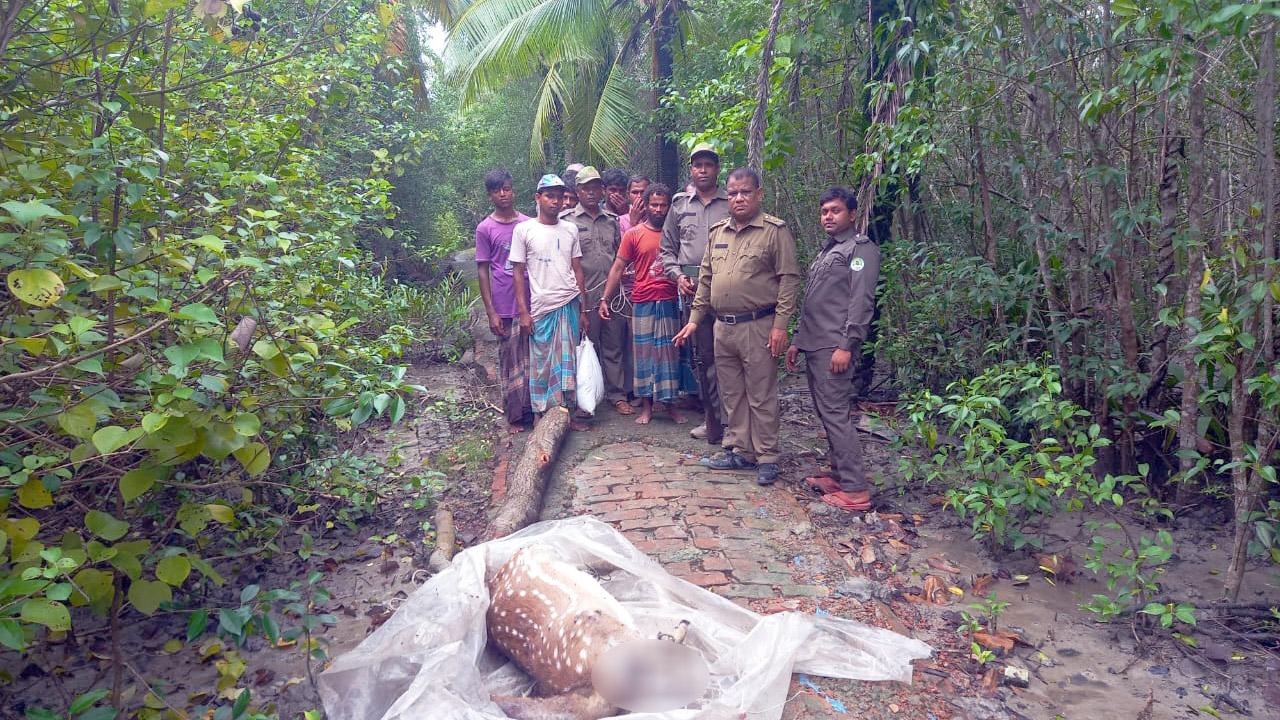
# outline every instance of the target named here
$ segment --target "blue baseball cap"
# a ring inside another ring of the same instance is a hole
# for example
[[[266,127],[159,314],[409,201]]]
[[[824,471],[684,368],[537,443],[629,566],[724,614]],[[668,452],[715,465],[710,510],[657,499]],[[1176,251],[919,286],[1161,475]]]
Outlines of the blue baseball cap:
[[[550,188],[566,188],[565,182],[556,174],[549,173],[542,176],[537,185],[537,192]]]

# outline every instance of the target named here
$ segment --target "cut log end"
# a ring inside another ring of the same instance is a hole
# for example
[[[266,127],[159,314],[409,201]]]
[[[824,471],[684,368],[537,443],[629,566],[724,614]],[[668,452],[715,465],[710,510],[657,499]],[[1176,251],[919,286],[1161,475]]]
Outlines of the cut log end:
[[[505,495],[496,509],[484,538],[488,540],[500,538],[522,529],[536,520],[541,510],[544,495],[558,451],[567,433],[570,422],[570,412],[563,408],[555,408],[546,412],[537,422],[514,470],[509,476]]]

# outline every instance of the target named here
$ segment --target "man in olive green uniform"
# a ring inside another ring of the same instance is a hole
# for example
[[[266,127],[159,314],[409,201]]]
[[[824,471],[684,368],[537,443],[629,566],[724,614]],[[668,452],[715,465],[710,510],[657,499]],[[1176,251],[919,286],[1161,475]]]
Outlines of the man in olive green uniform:
[[[587,292],[584,302],[593,309],[598,306],[619,246],[621,237],[616,215],[601,206],[604,190],[600,174],[594,166],[584,166],[577,171],[576,178],[578,205],[562,211],[560,218],[577,226],[582,253],[582,262]],[[603,371],[607,398],[622,415],[630,415],[635,412],[627,401],[628,389],[626,379],[624,347],[630,341],[626,316],[615,314],[608,320],[603,320],[597,312],[591,311],[589,315],[587,334],[594,346]]]
[[[822,491],[824,502],[849,511],[865,511],[871,508],[871,487],[865,475],[860,439],[851,415],[854,408],[855,390],[850,382],[856,363],[871,326],[880,261],[879,247],[854,229],[855,193],[846,187],[829,188],[820,198],[820,219],[828,241],[810,267],[805,287],[804,305],[795,339],[787,354],[787,369],[796,372],[798,354],[805,353],[807,379],[815,410],[827,433],[832,475],[807,478],[809,485]]]
[[[757,482],[765,486],[777,480],[779,455],[778,360],[787,346],[787,325],[795,312],[799,277],[793,236],[783,220],[762,212],[763,189],[757,172],[741,167],[729,174],[726,190],[731,218],[712,226],[689,322],[674,338],[680,345],[697,331],[699,325],[714,318],[715,359],[720,392],[728,422],[722,444],[725,452],[703,462],[713,469],[757,469]]]
[[[677,193],[672,199],[671,208],[663,227],[659,256],[666,274],[671,281],[677,283],[687,324],[696,289],[699,268],[704,260],[710,227],[729,217],[729,202],[724,190],[717,185],[720,166],[719,155],[710,143],[699,143],[690,154],[690,173],[693,191]],[[692,339],[692,362],[704,414],[704,424],[691,430],[691,435],[718,447],[722,442],[725,410],[718,387],[712,322],[701,324]]]

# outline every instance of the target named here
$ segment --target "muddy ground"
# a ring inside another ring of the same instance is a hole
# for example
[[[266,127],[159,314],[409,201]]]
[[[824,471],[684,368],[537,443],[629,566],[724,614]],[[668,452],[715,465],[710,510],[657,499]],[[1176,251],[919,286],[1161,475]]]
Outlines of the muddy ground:
[[[907,633],[934,646],[935,657],[918,663],[912,686],[796,677],[783,717],[945,718],[1101,718],[1280,717],[1280,654],[1273,639],[1236,637],[1212,618],[1186,634],[1196,647],[1130,621],[1101,624],[1078,606],[1102,587],[1081,567],[1072,578],[1047,576],[1027,553],[997,557],[969,539],[969,525],[937,505],[939,489],[904,484],[898,471],[900,454],[888,441],[897,435],[890,405],[870,406],[865,443],[868,461],[882,487],[880,514],[865,519],[827,508],[799,482],[816,468],[824,442],[798,377],[783,381],[784,445],[789,453],[770,503],[802,508],[812,541],[833,549],[843,561],[818,574],[826,596],[743,599],[756,611],[828,612]],[[228,560],[228,590],[208,600],[228,608],[239,607],[238,590],[251,582],[264,591],[301,584],[315,571],[328,594],[307,611],[329,621],[315,629],[310,656],[306,637],[275,647],[253,636],[240,647],[210,631],[186,643],[188,611],[161,612],[159,620],[127,619],[120,630],[127,663],[118,681],[130,701],[152,708],[151,717],[202,717],[248,688],[254,709],[292,719],[320,706],[312,681],[329,659],[354,647],[430,576],[425,565],[435,537],[430,521],[437,502],[453,511],[462,545],[472,544],[484,529],[491,487],[517,455],[524,437],[505,434],[493,405],[492,346],[482,342],[465,364],[417,366],[411,379],[427,388],[409,421],[394,429],[363,430],[345,439],[345,449],[375,460],[384,468],[373,486],[379,510],[345,524],[294,520],[312,539],[303,544],[300,532],[283,533],[274,549]],[[29,705],[64,707],[81,691],[115,683],[109,628],[99,626],[0,667],[12,679],[0,691],[0,717],[20,717]],[[563,449],[542,517],[549,519],[575,512],[575,487],[564,478],[595,449],[621,442],[644,442],[691,463],[707,446],[662,418],[645,427],[605,409],[588,432],[572,434]],[[1176,597],[1209,601],[1220,585],[1227,544],[1219,516],[1190,518],[1171,524],[1178,554],[1160,583]],[[970,657],[969,640],[956,630],[976,597],[974,583],[1008,604],[997,623],[1020,637],[1012,652],[982,668]],[[1049,551],[1080,558],[1089,537],[1083,516],[1055,519],[1049,530]],[[1263,606],[1280,602],[1280,573],[1273,565],[1252,568],[1241,600]],[[1029,671],[1029,688],[983,684],[990,668],[1006,664]],[[931,575],[944,582],[939,604],[918,602]],[[301,619],[278,614],[283,630]]]

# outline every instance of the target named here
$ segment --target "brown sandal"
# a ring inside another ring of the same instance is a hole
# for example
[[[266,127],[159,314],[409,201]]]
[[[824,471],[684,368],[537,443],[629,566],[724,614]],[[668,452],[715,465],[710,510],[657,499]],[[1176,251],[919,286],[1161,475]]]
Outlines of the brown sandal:
[[[842,510],[853,512],[865,512],[872,508],[869,491],[860,491],[854,492],[841,491],[821,496],[823,502]]]
[[[841,492],[842,489],[838,481],[828,475],[809,477],[805,478],[805,483],[808,488],[813,491],[824,495]]]
[[[626,400],[617,400],[614,404],[615,409],[620,415],[629,416],[634,414],[634,410]]]

